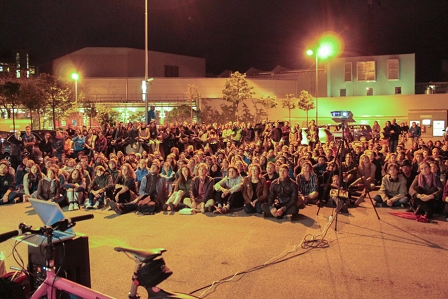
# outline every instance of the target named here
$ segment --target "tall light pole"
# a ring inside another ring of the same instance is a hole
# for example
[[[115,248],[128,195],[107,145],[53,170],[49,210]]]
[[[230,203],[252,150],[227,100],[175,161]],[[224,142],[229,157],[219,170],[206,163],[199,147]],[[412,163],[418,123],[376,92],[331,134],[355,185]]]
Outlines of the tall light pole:
[[[148,81],[148,0],[145,0],[145,70],[144,91],[145,111],[145,119],[147,124],[149,124],[148,105],[148,91],[147,87]]]
[[[340,40],[330,33],[322,37],[317,49],[316,47],[314,50],[307,50],[306,53],[309,56],[316,55],[316,92],[315,96],[316,100],[316,126],[319,122],[318,116],[319,118],[319,100],[318,102],[319,96],[319,58],[325,59],[331,56],[337,55],[341,48],[340,44]]]
[[[72,72],[71,77],[75,82],[75,104],[77,108],[78,102],[78,86],[79,74],[77,73],[73,73]]]

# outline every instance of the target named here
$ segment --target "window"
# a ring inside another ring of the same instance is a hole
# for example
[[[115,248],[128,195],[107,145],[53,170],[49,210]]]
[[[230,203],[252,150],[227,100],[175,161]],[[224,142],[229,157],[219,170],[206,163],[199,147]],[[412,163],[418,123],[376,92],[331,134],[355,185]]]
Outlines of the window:
[[[165,65],[165,77],[179,77],[179,68],[180,67],[176,66]]]
[[[366,62],[358,62],[357,65],[358,81],[375,81],[376,79],[375,61],[368,61]]]
[[[368,88],[370,87],[366,88],[366,95],[369,96],[373,96],[373,88]]]
[[[20,70],[16,70],[16,78],[21,78],[21,74]]]
[[[345,97],[346,95],[346,89],[340,89],[340,95],[341,97]]]
[[[401,94],[401,87],[395,87],[395,94]]]
[[[347,62],[345,63],[344,76],[344,81],[347,82],[351,82],[352,80],[352,62]]]
[[[399,80],[399,59],[389,59],[387,62],[387,72],[388,80]]]

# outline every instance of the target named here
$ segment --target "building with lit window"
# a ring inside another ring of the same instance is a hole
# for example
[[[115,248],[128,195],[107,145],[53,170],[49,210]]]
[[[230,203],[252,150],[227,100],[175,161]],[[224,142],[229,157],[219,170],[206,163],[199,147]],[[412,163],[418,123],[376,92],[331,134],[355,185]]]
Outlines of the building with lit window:
[[[0,54],[0,76],[12,76],[16,78],[29,78],[37,75],[36,67],[30,64],[29,50],[25,49],[15,49],[11,52],[5,53]]]

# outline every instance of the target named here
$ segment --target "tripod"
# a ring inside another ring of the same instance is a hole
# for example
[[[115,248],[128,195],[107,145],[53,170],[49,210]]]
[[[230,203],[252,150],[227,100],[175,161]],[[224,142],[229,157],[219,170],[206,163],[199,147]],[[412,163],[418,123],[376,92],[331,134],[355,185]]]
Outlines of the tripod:
[[[346,154],[352,152],[352,149],[349,147],[347,138],[345,134],[346,130],[348,133],[348,126],[345,120],[342,120],[341,124],[342,134],[342,138],[339,144],[332,169],[328,178],[326,184],[322,197],[322,200],[328,194],[329,200],[334,200],[331,198],[335,198],[336,208],[333,204],[332,214],[330,215],[333,217],[336,211],[335,220],[335,231],[337,231],[338,215],[342,212],[348,209],[349,193],[348,182],[344,182],[342,162]],[[373,200],[370,194],[369,189],[370,189],[366,182],[365,178],[363,176],[359,167],[356,167],[358,175],[362,180],[366,193],[375,211],[377,217],[379,221],[380,219],[378,214]],[[332,175],[334,175],[334,167],[339,161],[339,169],[338,171],[339,179],[337,187],[337,190],[330,191],[331,185]],[[323,203],[323,200],[320,202],[317,214],[318,215]],[[333,192],[334,196],[329,197]],[[345,189],[342,187],[345,183]]]

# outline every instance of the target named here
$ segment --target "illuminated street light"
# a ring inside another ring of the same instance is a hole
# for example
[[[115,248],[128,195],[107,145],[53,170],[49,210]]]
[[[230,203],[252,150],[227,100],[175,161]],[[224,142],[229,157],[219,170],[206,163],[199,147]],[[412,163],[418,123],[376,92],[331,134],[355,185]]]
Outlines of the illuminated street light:
[[[319,57],[321,60],[333,56],[337,56],[342,50],[342,42],[339,37],[332,33],[328,33],[323,35],[319,41],[319,43],[315,51],[309,49],[305,52],[309,56],[315,55],[316,73],[315,83],[316,87],[315,99],[316,99],[316,118],[315,121],[318,126],[318,96],[319,90],[318,73],[318,69]]]

